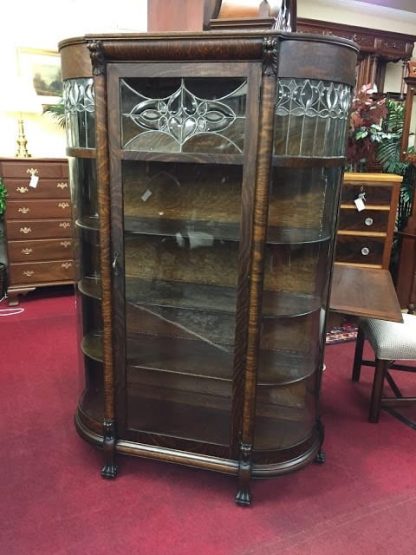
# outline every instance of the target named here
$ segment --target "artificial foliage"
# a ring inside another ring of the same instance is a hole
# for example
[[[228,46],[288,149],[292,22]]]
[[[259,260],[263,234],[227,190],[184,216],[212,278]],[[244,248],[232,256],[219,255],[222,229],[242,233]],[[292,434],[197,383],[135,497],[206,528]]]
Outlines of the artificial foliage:
[[[1,176],[0,179],[0,221],[6,209],[7,190],[3,182],[3,180]]]
[[[352,170],[359,164],[364,165],[367,160],[374,160],[376,151],[376,146],[383,140],[384,134],[382,127],[382,120],[386,117],[387,113],[386,98],[375,98],[376,88],[370,84],[362,86],[353,100],[350,119],[350,123],[347,147],[347,159]]]
[[[64,128],[66,127],[65,107],[62,98],[59,103],[45,106],[44,110],[44,114],[50,115],[53,120],[57,123],[59,127]]]

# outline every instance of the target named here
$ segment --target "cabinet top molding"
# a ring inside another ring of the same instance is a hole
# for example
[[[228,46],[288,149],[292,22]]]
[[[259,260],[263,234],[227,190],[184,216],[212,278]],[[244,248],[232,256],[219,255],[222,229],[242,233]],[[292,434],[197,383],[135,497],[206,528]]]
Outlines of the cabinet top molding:
[[[100,53],[106,61],[116,62],[123,61],[175,61],[179,62],[192,61],[262,61],[264,56],[264,41],[275,40],[280,44],[281,60],[279,70],[279,77],[304,78],[318,77],[325,80],[328,72],[328,60],[335,56],[339,60],[337,74],[333,80],[350,84],[351,63],[355,63],[357,48],[356,44],[348,39],[314,34],[258,31],[248,33],[243,31],[221,32],[206,31],[197,33],[129,34],[91,35],[64,40],[59,45],[62,61],[63,79],[92,76],[89,46],[100,44]],[[319,46],[319,56],[310,56],[311,42]]]

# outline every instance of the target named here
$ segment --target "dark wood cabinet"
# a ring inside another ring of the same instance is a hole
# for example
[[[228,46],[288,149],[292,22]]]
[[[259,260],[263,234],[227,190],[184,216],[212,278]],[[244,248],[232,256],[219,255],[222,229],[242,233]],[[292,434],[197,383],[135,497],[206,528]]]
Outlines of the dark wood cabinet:
[[[7,208],[5,218],[5,224],[8,266],[8,282],[7,293],[9,305],[17,304],[19,294],[26,293],[38,287],[73,283],[75,276],[72,214],[67,161],[63,159],[5,159],[0,159],[0,173],[7,189]]]
[[[320,456],[323,437],[319,406],[320,381],[339,198],[344,162],[345,139],[357,53],[353,43],[342,39],[259,32],[209,32],[182,35],[93,36],[61,42],[66,113],[70,130],[68,147],[80,265],[78,288],[85,383],[76,415],[76,427],[83,438],[105,450],[104,477],[116,477],[116,452],[213,470],[239,476],[238,504],[250,504],[250,477],[268,477],[297,469]],[[91,53],[92,69],[86,62]]]

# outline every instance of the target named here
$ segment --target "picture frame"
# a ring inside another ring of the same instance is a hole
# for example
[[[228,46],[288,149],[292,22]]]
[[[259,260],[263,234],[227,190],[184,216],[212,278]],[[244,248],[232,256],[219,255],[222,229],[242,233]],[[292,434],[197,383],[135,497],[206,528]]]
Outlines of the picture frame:
[[[42,105],[51,105],[60,103],[62,95],[62,78],[61,71],[60,56],[57,51],[22,47],[17,47],[17,67],[19,75],[32,83]]]

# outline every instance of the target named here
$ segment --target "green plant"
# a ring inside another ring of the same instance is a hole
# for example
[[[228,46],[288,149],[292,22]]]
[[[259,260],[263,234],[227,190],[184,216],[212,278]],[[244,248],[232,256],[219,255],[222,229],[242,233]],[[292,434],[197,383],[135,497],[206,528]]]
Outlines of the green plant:
[[[64,107],[63,98],[59,103],[45,106],[43,113],[48,114],[54,119],[61,128],[65,128],[66,126],[65,111]]]
[[[381,125],[380,138],[379,144],[377,150],[377,160],[381,165],[385,173],[393,173],[403,175],[408,167],[408,163],[401,161],[400,157],[401,151],[401,140],[403,131],[404,111],[404,103],[390,99],[386,99],[386,103],[387,113]]]
[[[3,227],[2,223],[3,217],[4,214],[6,209],[7,195],[7,190],[4,184],[2,177],[0,177],[0,240],[3,240]],[[2,293],[0,290],[0,297]],[[1,265],[1,260],[0,263]]]
[[[3,180],[0,176],[0,220],[2,219],[3,215],[5,212],[6,208],[7,190],[3,182]]]
[[[410,210],[414,193],[414,171],[411,164],[401,160],[401,142],[403,130],[404,116],[404,103],[390,99],[386,100],[387,113],[382,123],[381,140],[377,149],[377,160],[381,165],[383,172],[388,173],[392,173],[403,176],[402,186],[401,184],[399,207],[397,218],[397,228],[400,230],[405,226]],[[414,151],[413,147],[408,151]]]

